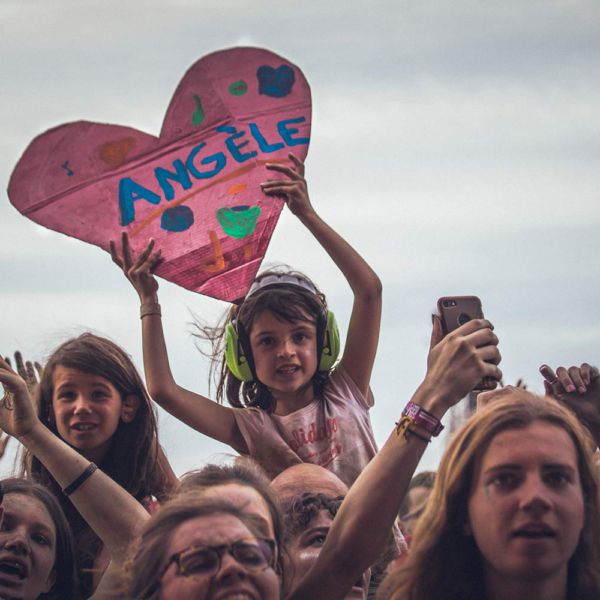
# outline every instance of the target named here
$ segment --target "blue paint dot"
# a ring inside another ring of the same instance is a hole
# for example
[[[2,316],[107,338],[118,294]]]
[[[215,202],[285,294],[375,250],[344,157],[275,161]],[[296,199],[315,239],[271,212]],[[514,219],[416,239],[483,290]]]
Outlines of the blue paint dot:
[[[246,210],[250,207],[247,205],[239,205],[237,206],[231,207],[230,211],[231,210],[237,212],[241,212]]]
[[[259,94],[267,95],[271,97],[280,98],[287,96],[291,91],[294,83],[295,77],[294,71],[287,65],[282,65],[275,69],[267,65],[263,65],[257,69],[257,75],[259,86]]]
[[[167,231],[174,232],[181,232],[187,230],[194,222],[194,218],[192,210],[189,207],[180,205],[168,209],[163,212],[161,219],[161,228]]]

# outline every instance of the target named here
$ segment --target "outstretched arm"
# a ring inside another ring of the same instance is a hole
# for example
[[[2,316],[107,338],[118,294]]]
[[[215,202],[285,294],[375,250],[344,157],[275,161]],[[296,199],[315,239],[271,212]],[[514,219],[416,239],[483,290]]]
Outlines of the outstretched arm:
[[[401,430],[391,434],[385,444],[351,487],[335,518],[322,551],[314,567],[291,594],[288,600],[307,598],[314,600],[341,600],[361,574],[377,559],[393,524],[413,474],[427,445],[425,441],[414,435],[404,435]],[[486,375],[500,380],[498,340],[486,320],[472,320],[442,339],[441,323],[437,318],[434,323],[426,377],[412,397],[413,402],[441,420],[447,410],[463,397]],[[418,434],[429,437],[428,432],[413,425]]]
[[[0,428],[10,435],[15,437],[34,455],[41,461],[62,488],[69,486],[89,467],[90,462],[49,430],[38,419],[25,381],[10,367],[6,361],[0,358],[0,381],[7,392],[0,404]],[[119,562],[124,560],[129,545],[136,537],[149,516],[143,507],[126,491],[100,470],[95,470],[69,497],[82,516],[101,539],[110,553],[112,560]]]
[[[293,167],[267,163],[267,168],[285,175],[290,179],[265,182],[262,187],[265,194],[284,196],[290,209],[314,236],[346,278],[354,294],[354,301],[343,354],[340,363],[366,397],[368,393],[370,379],[378,342],[381,316],[382,298],[382,285],[377,275],[360,255],[331,227],[317,214],[310,201],[304,174],[304,164],[295,155],[289,154]]]
[[[134,260],[127,233],[122,234],[122,251],[120,256],[114,242],[110,242],[111,255],[113,260],[122,270],[138,294],[141,305],[143,356],[146,382],[150,396],[167,411],[191,427],[206,435],[231,446],[241,452],[248,452],[235,422],[232,409],[223,406],[199,394],[190,391],[178,385],[171,372],[158,301],[158,283],[152,272],[161,261],[161,250],[153,252],[155,240],[151,240],[143,252]]]
[[[570,408],[590,431],[596,443],[600,448],[600,375],[598,369],[584,362],[580,367],[573,366],[569,368],[558,367],[555,374],[552,368],[547,365],[541,365],[540,371],[544,378],[544,383],[546,394],[552,396]]]

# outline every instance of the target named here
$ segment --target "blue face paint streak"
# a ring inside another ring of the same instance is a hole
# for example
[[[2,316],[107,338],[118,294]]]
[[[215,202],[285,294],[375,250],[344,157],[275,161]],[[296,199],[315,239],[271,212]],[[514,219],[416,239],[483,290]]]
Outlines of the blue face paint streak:
[[[183,205],[179,205],[165,210],[161,217],[161,229],[171,232],[181,232],[187,230],[194,222],[194,218],[193,213],[189,207]]]
[[[276,69],[267,65],[263,65],[257,69],[257,77],[259,85],[259,94],[265,95],[276,98],[281,98],[289,95],[292,89],[295,79],[294,71],[287,65],[282,65]]]

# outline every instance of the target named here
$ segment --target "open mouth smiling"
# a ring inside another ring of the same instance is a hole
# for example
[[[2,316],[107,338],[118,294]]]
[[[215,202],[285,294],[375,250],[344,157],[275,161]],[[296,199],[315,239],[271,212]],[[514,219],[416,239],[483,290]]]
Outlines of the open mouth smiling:
[[[86,422],[79,422],[72,425],[71,424],[71,428],[77,431],[83,432],[90,431],[98,426],[94,423]]]
[[[13,558],[4,558],[0,560],[0,578],[3,579],[3,575],[7,575],[12,578],[15,578],[19,580],[24,580],[28,575],[28,567],[23,561]]]

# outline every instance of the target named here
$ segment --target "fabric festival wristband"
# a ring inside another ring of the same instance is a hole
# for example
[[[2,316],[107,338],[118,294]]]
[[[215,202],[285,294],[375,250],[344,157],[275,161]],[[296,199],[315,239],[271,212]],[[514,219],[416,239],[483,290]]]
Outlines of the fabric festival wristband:
[[[439,419],[421,407],[409,400],[409,401],[402,413],[402,415],[410,418],[414,423],[416,425],[422,428],[433,436],[438,436],[444,428]]]
[[[86,469],[70,484],[62,490],[65,495],[69,496],[79,488],[98,468],[96,464],[90,463]]]
[[[411,428],[409,427],[416,424],[411,417],[403,416],[400,421],[395,423],[396,427],[396,434],[399,436],[403,436],[405,440],[408,440],[408,436],[409,434],[427,443],[431,442],[431,438],[428,438]]]
[[[160,303],[145,303],[140,305],[140,319],[142,319],[146,316],[151,315],[155,315],[162,316]]]

